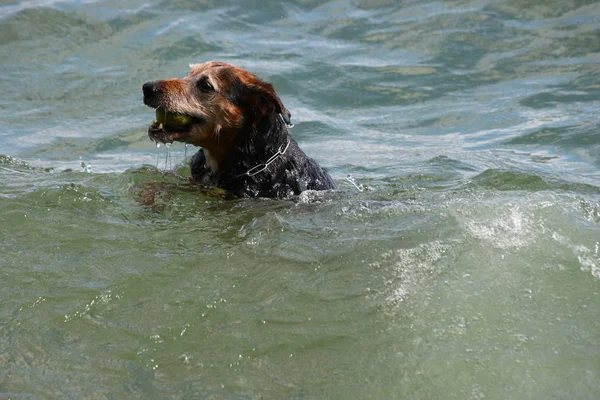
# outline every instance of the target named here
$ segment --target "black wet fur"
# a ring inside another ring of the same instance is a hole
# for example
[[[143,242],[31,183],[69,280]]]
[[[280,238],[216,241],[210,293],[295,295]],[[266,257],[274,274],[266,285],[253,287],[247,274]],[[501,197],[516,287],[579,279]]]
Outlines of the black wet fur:
[[[296,141],[289,135],[286,125],[279,114],[273,113],[262,117],[254,127],[246,125],[244,129],[238,134],[221,171],[213,173],[206,168],[204,151],[200,149],[192,158],[190,164],[193,178],[200,183],[210,185],[217,186],[226,190],[235,197],[261,197],[284,198],[299,194],[306,190],[319,190],[336,189],[336,184],[326,170],[319,166],[313,159],[308,157],[299,147]],[[248,176],[244,174],[257,165],[262,165],[281,149],[285,148],[288,138],[290,143],[286,151],[275,160],[263,171],[253,176]]]

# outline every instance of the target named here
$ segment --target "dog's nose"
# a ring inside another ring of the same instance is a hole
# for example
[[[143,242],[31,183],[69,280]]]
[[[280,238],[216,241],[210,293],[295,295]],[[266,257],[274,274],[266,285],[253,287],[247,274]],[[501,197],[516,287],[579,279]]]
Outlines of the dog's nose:
[[[146,99],[150,99],[154,96],[157,91],[157,86],[155,82],[148,82],[143,84],[142,88],[145,100]]]

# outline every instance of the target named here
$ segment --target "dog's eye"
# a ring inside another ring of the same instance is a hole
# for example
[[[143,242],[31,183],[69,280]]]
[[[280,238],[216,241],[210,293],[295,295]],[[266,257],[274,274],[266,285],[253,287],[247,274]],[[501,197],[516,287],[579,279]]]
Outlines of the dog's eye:
[[[209,92],[214,91],[214,89],[210,82],[209,82],[207,78],[203,78],[205,79],[201,79],[198,83],[198,87],[199,87],[201,91],[205,92]]]

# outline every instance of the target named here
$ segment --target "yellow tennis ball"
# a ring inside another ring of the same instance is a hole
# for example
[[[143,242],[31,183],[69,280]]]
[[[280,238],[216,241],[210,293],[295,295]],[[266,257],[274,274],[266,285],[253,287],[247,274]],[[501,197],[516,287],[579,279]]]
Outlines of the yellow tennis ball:
[[[188,115],[170,112],[165,112],[164,110],[156,109],[156,118],[158,123],[170,128],[182,128],[187,126],[191,124],[194,118]]]

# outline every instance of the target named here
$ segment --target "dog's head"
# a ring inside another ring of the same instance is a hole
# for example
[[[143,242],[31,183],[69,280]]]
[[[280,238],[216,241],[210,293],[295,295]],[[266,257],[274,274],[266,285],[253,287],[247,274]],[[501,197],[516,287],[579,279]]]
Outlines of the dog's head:
[[[246,135],[253,133],[261,118],[274,114],[281,114],[285,122],[290,123],[290,115],[275,92],[272,85],[262,81],[251,73],[228,63],[216,62],[190,65],[190,72],[183,79],[168,79],[145,83],[143,87],[144,103],[148,106],[156,109],[156,121],[150,126],[148,131],[150,138],[157,142],[167,143],[177,141],[188,143],[202,147],[218,158],[224,157],[238,134],[247,131]]]

